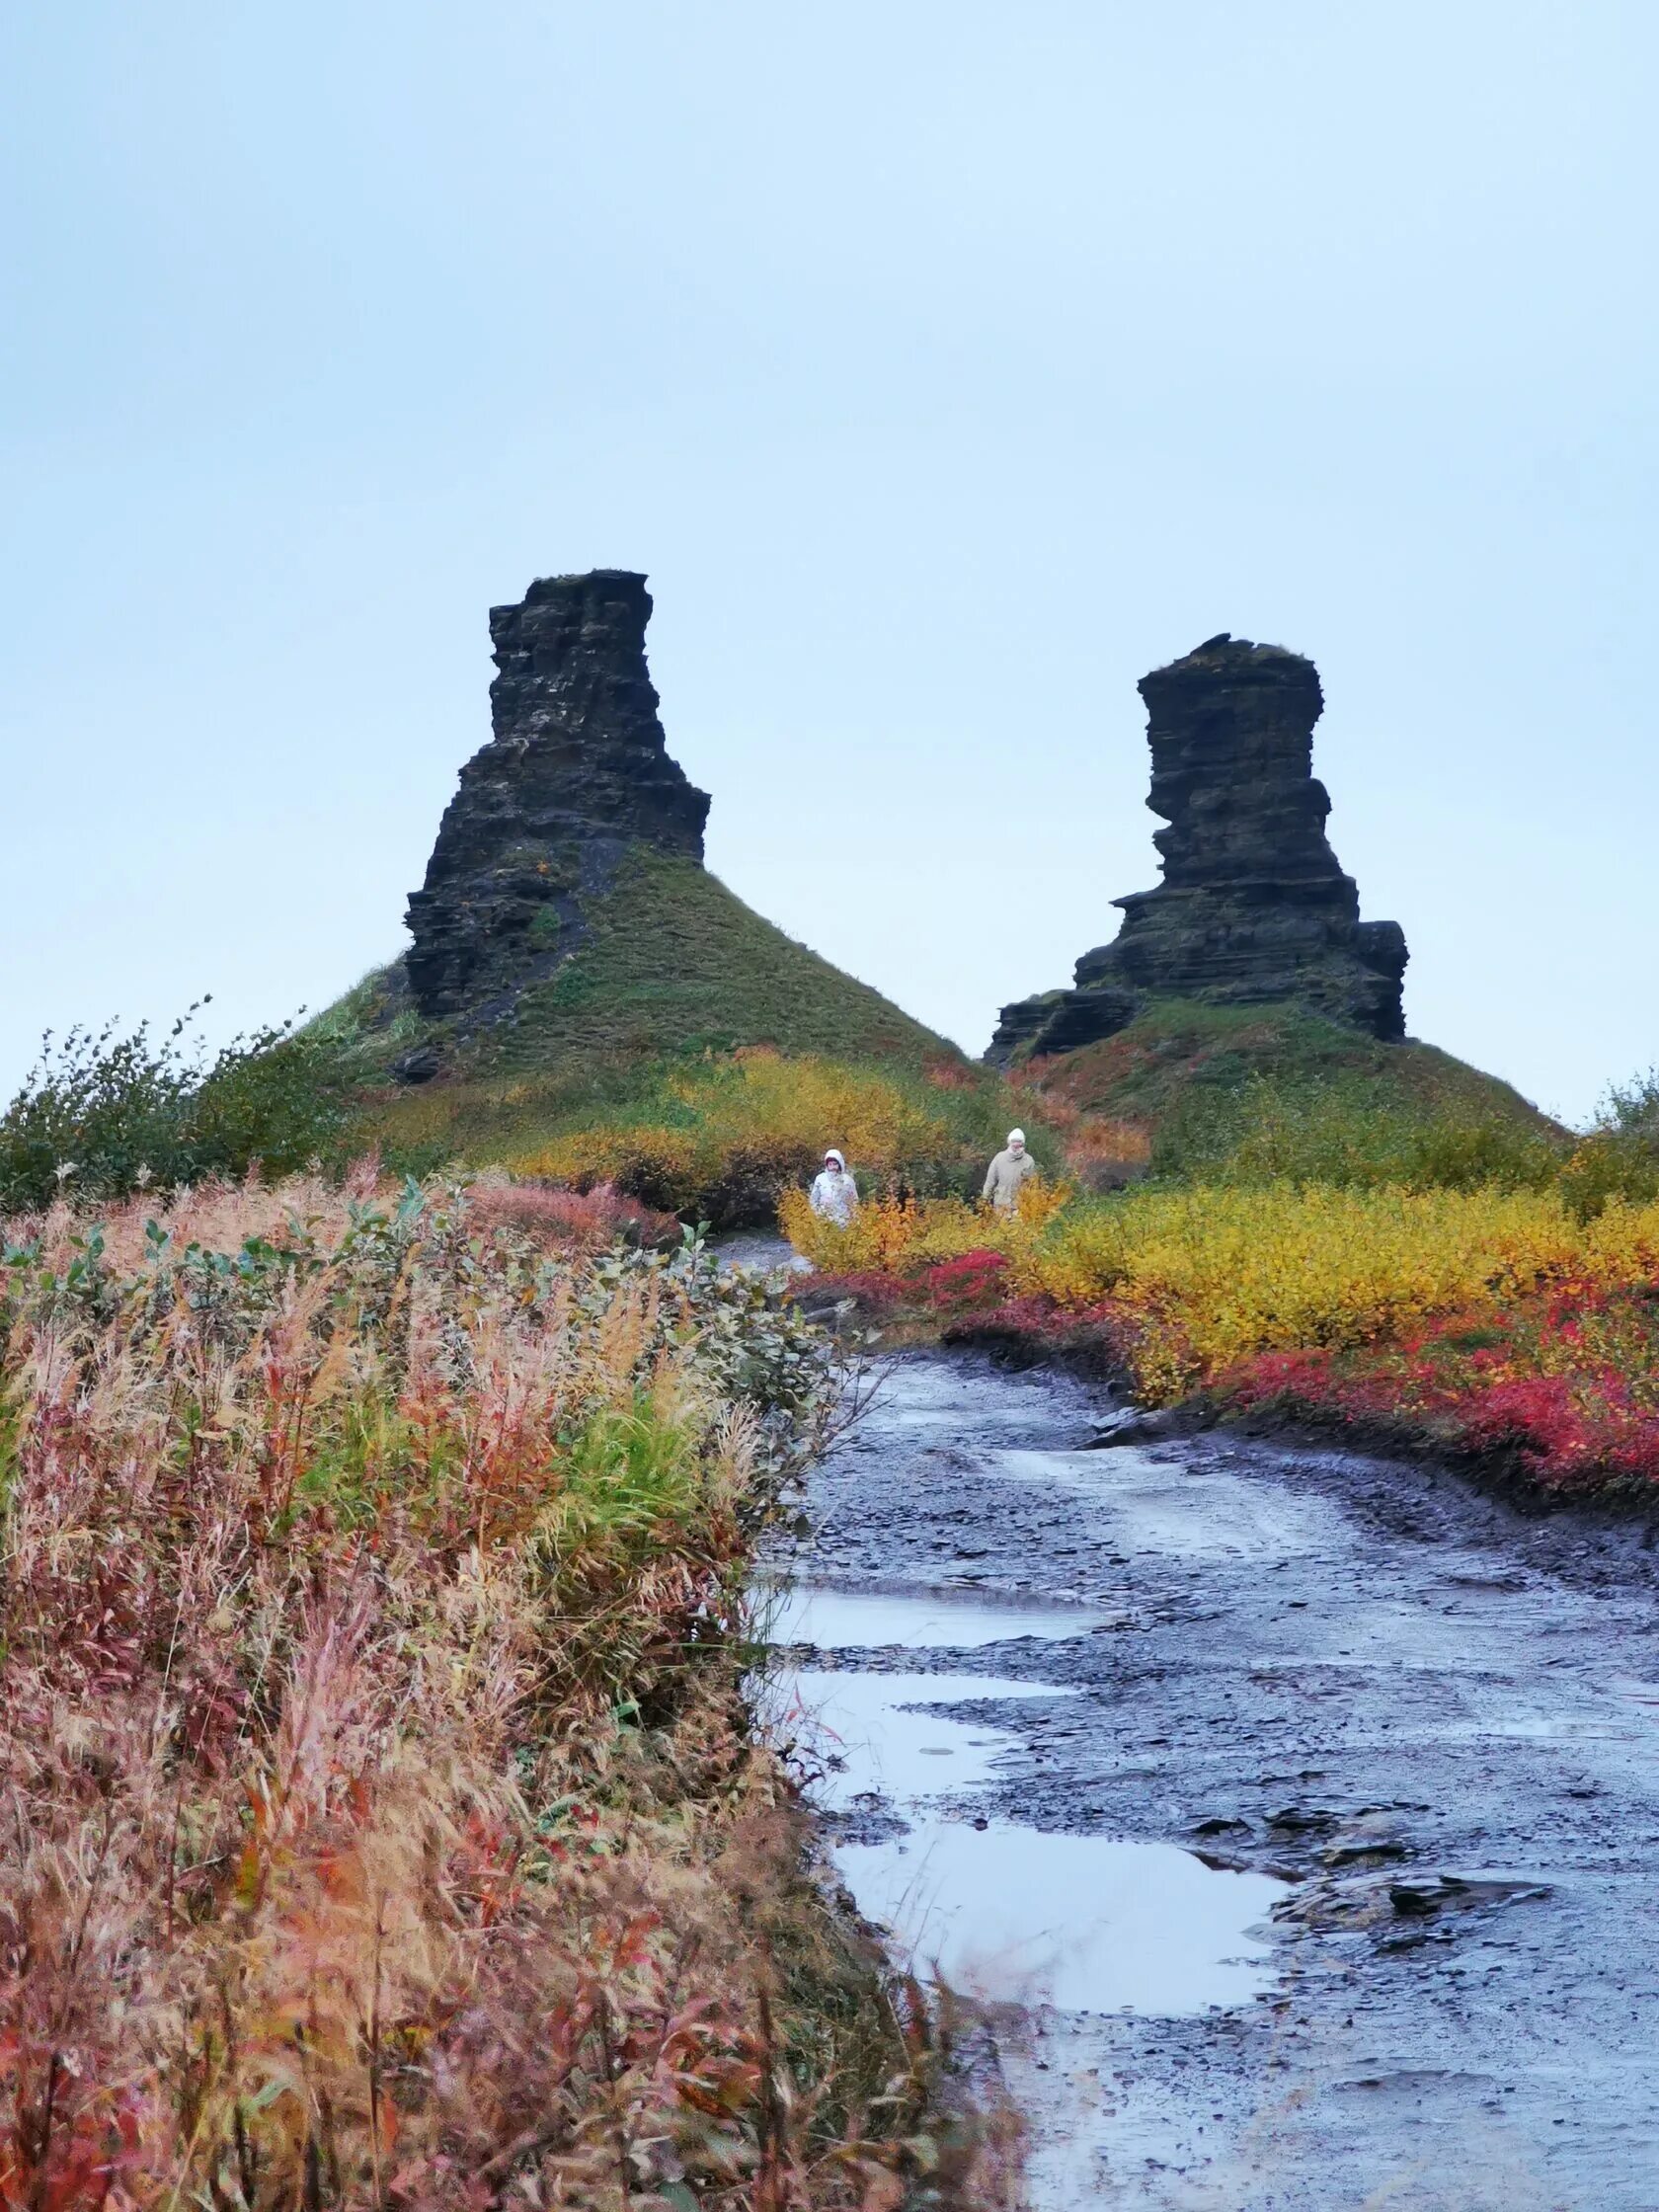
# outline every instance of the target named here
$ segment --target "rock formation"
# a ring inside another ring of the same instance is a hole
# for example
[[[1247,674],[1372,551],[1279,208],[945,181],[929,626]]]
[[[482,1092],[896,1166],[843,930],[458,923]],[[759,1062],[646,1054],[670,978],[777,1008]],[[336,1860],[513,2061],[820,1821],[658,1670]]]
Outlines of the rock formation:
[[[533,583],[520,603],[491,609],[490,626],[498,673],[491,687],[493,738],[461,770],[459,787],[443,816],[423,888],[410,897],[407,918],[414,942],[406,957],[410,987],[421,1015],[489,1021],[509,1009],[522,988],[549,975],[585,938],[584,905],[608,889],[625,852],[641,843],[700,862],[709,802],[669,755],[644,649],[652,602],[642,574],[603,570]]]
[[[1220,1004],[1297,1003],[1389,1041],[1404,1036],[1400,989],[1408,951],[1397,922],[1360,922],[1356,883],[1342,872],[1324,832],[1330,799],[1311,771],[1311,733],[1324,705],[1315,667],[1300,655],[1222,634],[1142,680],[1153,763],[1148,806],[1168,824],[1153,838],[1164,860],[1160,887],[1115,901],[1126,915],[1116,939],[1079,959],[1072,987],[1005,1006],[988,1058],[1003,1064],[1017,1055],[1066,1052],[1115,1034],[1152,998],[1187,997]]]

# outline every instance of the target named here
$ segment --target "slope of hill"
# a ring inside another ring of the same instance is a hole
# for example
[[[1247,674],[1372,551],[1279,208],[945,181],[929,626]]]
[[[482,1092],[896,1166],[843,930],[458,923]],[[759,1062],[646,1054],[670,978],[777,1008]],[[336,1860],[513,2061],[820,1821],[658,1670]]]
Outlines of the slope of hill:
[[[896,1084],[911,1089],[930,1067],[942,1078],[929,1092],[1002,1093],[996,1077],[971,1066],[957,1048],[756,914],[707,871],[684,857],[639,849],[584,914],[585,942],[549,977],[524,988],[506,1017],[464,1036],[454,1022],[422,1017],[400,960],[368,977],[312,1024],[312,1033],[333,1042],[362,1086],[357,1136],[404,1163],[519,1161],[569,1132],[592,1125],[624,1125],[661,1112],[665,1083],[759,1047],[884,1072]],[[439,1070],[432,1079],[394,1081],[393,1067],[421,1074],[431,1065]],[[831,1128],[813,1136],[813,1148],[847,1137]]]
[[[1108,1040],[1059,1056],[1027,1062],[1022,1078],[1039,1097],[1078,1111],[1144,1124],[1151,1132],[1189,1102],[1193,1093],[1236,1093],[1254,1078],[1296,1083],[1338,1082],[1369,1087],[1379,1105],[1397,1103],[1497,1115],[1540,1130],[1554,1127],[1512,1086],[1430,1045],[1413,1040],[1382,1043],[1346,1025],[1295,1007],[1228,1007],[1169,998],[1155,1003]]]
[[[1340,1181],[1413,1180],[1477,1181],[1484,1171],[1529,1182],[1550,1175],[1570,1148],[1570,1137],[1508,1084],[1426,1043],[1379,1041],[1336,1021],[1294,1007],[1230,1007],[1168,998],[1156,1001],[1105,1041],[1052,1058],[1033,1058],[1014,1072],[1037,1115],[1053,1123],[1084,1175],[1092,1159],[1140,1157],[1158,1174],[1224,1173],[1254,1179],[1314,1176]]]

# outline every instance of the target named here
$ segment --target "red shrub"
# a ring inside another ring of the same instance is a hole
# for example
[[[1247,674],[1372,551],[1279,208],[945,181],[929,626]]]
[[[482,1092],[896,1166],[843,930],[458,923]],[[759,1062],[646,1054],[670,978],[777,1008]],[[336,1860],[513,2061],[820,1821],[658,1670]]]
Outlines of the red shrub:
[[[960,1314],[968,1309],[988,1306],[998,1298],[1008,1263],[1004,1253],[988,1249],[972,1250],[927,1268],[923,1280],[926,1296],[936,1310]]]

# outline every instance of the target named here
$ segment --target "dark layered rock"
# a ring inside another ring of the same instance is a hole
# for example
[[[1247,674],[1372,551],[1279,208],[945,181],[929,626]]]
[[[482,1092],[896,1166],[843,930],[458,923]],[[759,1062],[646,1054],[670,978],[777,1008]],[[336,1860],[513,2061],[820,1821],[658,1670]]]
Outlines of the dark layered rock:
[[[521,603],[491,609],[490,626],[498,673],[491,687],[493,738],[461,770],[459,786],[442,819],[423,888],[410,896],[407,919],[414,942],[406,957],[410,985],[421,1015],[490,1020],[508,1009],[524,987],[549,975],[586,938],[585,907],[609,888],[628,850],[642,844],[701,862],[708,801],[669,755],[645,654],[645,632],[653,604],[642,574],[603,570],[533,583]]]
[[[1330,799],[1311,769],[1311,737],[1323,703],[1315,666],[1300,655],[1221,635],[1141,681],[1153,766],[1148,806],[1167,823],[1154,839],[1164,861],[1160,886],[1114,902],[1125,913],[1118,937],[1077,961],[1072,988],[1005,1006],[988,1058],[1002,1063],[1022,1053],[1063,1053],[1113,1035],[1153,998],[1182,997],[1223,1004],[1299,1004],[1389,1041],[1404,1036],[1400,988],[1408,952],[1398,923],[1361,922],[1355,882],[1342,871],[1324,833]]]

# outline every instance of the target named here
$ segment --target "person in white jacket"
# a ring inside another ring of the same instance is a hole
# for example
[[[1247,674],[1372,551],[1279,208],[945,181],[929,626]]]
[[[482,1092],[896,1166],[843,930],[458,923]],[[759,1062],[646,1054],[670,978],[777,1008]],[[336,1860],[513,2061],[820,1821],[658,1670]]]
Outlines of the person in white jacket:
[[[858,1209],[858,1194],[855,1181],[846,1169],[843,1156],[838,1149],[830,1148],[826,1153],[823,1169],[811,1186],[810,1203],[815,1214],[842,1228],[849,1225]]]
[[[995,1155],[989,1165],[982,1193],[983,1200],[989,1203],[999,1215],[1011,1216],[1017,1212],[1020,1191],[1027,1180],[1038,1172],[1037,1163],[1027,1151],[1023,1130],[1016,1128],[1009,1132],[1005,1147]]]

